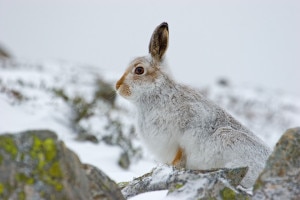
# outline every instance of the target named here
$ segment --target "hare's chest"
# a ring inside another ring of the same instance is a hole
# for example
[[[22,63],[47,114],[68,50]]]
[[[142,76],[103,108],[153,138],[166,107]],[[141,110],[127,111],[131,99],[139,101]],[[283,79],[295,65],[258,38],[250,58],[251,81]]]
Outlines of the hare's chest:
[[[174,120],[167,115],[169,114],[167,114],[162,111],[163,112],[147,113],[140,113],[138,119],[138,128],[141,134],[145,137],[149,139],[153,138],[154,139],[162,139],[162,141],[168,140],[169,139],[175,135],[178,131],[178,127],[174,124]]]
[[[147,148],[151,151],[162,161],[168,163],[172,162],[177,150],[179,141],[178,142],[177,134],[178,130],[176,130],[169,119],[164,117],[161,115],[153,115],[149,114],[146,116],[142,116],[142,114],[138,120],[138,132],[140,136]]]

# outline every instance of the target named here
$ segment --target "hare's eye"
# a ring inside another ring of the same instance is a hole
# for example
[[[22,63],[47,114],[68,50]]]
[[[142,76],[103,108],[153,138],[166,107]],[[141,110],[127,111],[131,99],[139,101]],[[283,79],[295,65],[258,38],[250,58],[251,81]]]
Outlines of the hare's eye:
[[[138,75],[142,75],[144,72],[144,68],[140,66],[138,66],[137,68],[136,66],[134,73]]]

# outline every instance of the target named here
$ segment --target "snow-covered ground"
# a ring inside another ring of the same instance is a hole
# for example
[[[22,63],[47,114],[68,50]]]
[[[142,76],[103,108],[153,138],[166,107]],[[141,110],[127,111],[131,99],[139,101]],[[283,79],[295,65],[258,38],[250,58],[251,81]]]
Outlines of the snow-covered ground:
[[[77,136],[72,127],[71,120],[73,114],[69,107],[62,99],[55,96],[51,89],[56,88],[64,88],[65,92],[70,96],[81,95],[87,99],[91,99],[96,85],[95,81],[104,75],[109,81],[113,73],[109,72],[105,73],[100,69],[89,66],[81,65],[75,65],[58,62],[49,62],[37,64],[29,63],[25,61],[0,61],[0,133],[5,133],[9,132],[16,133],[24,130],[37,129],[49,129],[54,131],[58,134],[60,139],[64,141],[68,147],[78,154],[82,162],[92,164],[98,167],[106,173],[113,179],[118,182],[131,180],[132,178],[147,172],[155,166],[155,162],[151,159],[143,159],[133,165],[127,170],[122,169],[117,163],[121,150],[118,146],[108,145],[103,142],[96,144],[89,142],[80,142],[74,139]],[[107,124],[106,117],[103,113],[107,109],[101,105],[96,108],[96,113],[94,118],[89,118],[80,122],[91,130],[93,134],[97,135],[100,130],[105,132]],[[131,112],[127,111],[125,116],[121,109],[118,113],[109,113],[122,120],[124,124],[133,123],[133,117]],[[124,104],[129,107],[126,101],[118,98],[117,104]]]
[[[107,71],[93,66],[54,61],[36,63],[24,61],[12,60],[0,61],[0,133],[10,132],[15,133],[30,129],[50,129],[55,131],[68,147],[78,154],[82,162],[97,166],[117,182],[128,181],[149,171],[156,165],[154,158],[145,150],[136,137],[130,135],[129,130],[134,123],[134,110],[128,102],[118,97],[113,108],[107,103],[99,101],[93,104],[93,114],[89,117],[79,121],[80,127],[93,133],[100,140],[104,134],[110,134],[114,135],[114,131],[110,132],[108,127],[113,120],[118,120],[124,125],[122,130],[124,137],[129,137],[134,147],[141,147],[143,152],[141,158],[132,159],[129,169],[122,169],[118,164],[118,158],[124,149],[117,145],[109,145],[102,141],[97,144],[75,140],[76,134],[72,122],[73,112],[68,101],[62,99],[62,94],[66,94],[69,98],[78,96],[83,97],[87,101],[92,101],[96,88],[96,81],[103,78],[113,85],[117,78],[114,71]],[[244,123],[272,147],[287,128],[300,125],[300,98],[286,93],[266,90],[249,86],[235,86],[229,82],[224,81],[203,89],[203,93],[215,101]],[[142,199],[164,199],[166,191],[143,194],[131,198],[135,200]],[[61,91],[65,92],[57,96],[57,91]]]

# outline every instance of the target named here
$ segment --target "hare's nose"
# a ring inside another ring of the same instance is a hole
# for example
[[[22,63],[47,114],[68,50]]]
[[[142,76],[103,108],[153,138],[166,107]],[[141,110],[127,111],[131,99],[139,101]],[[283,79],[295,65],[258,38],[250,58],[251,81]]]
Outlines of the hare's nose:
[[[116,90],[118,90],[121,85],[120,81],[117,82],[115,88],[116,86]]]
[[[118,90],[123,83],[125,78],[125,75],[124,75],[117,81],[116,86],[116,90]]]

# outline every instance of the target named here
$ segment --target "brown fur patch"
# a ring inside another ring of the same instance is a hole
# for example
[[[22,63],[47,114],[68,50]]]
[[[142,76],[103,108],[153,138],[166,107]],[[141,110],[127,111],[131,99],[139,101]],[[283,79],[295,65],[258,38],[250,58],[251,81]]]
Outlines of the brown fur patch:
[[[149,76],[151,77],[151,81],[154,82],[158,76],[159,72],[158,74],[157,71],[154,71],[150,73]]]
[[[179,165],[180,165],[181,161],[183,157],[183,149],[179,147],[176,154],[174,160],[173,158],[172,165],[176,166]]]
[[[128,71],[126,71],[121,78],[117,81],[116,86],[116,90],[118,90],[123,83],[125,79],[126,75],[127,77]]]

